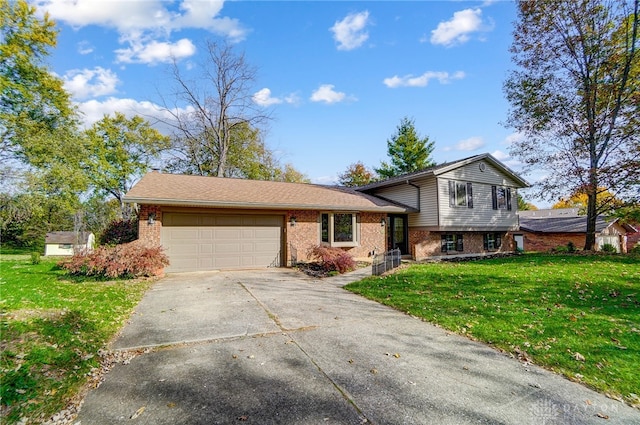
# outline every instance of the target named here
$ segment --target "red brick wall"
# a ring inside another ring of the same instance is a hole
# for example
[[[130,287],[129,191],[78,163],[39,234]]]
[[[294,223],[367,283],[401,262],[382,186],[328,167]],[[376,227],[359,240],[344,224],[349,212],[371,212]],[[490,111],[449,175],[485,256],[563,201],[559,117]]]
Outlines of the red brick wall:
[[[577,249],[584,249],[586,238],[585,234],[567,233],[551,233],[539,234],[528,232],[522,232],[524,236],[524,247],[525,251],[529,251],[546,252],[551,250],[560,246],[566,246],[571,240]]]
[[[500,233],[502,238],[500,249],[493,251],[488,251],[484,250],[484,234],[488,232],[434,232],[422,229],[409,228],[409,239],[411,254],[414,259],[419,260],[447,255],[491,254],[503,252],[512,252],[516,249],[512,234],[508,232],[504,233]],[[445,253],[441,253],[441,236],[448,233],[463,234],[463,252]]]
[[[286,228],[285,232],[287,264],[290,264],[292,252],[291,248],[295,248],[297,261],[309,261],[308,251],[320,243],[319,211],[292,210],[286,213]],[[341,248],[351,254],[354,258],[363,259],[370,257],[374,250],[381,252],[385,250],[386,240],[385,227],[381,226],[381,220],[387,214],[373,213],[359,213],[359,219],[360,235],[359,246]],[[291,216],[295,217],[295,225],[291,224]]]
[[[152,205],[140,205],[139,226],[139,233],[138,240],[143,244],[149,246],[160,246],[162,223],[162,211],[161,207]],[[148,218],[150,213],[155,213],[155,219],[154,224],[148,224]]]

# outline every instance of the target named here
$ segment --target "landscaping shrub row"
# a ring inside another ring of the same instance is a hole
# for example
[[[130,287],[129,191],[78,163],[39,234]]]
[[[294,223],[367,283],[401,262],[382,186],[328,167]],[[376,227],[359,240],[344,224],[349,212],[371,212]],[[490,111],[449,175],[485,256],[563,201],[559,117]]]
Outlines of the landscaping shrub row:
[[[73,275],[91,276],[109,278],[152,276],[157,275],[159,271],[169,264],[168,258],[161,247],[148,247],[135,242],[113,246],[101,246],[90,252],[77,253],[69,260],[63,261],[58,265]]]

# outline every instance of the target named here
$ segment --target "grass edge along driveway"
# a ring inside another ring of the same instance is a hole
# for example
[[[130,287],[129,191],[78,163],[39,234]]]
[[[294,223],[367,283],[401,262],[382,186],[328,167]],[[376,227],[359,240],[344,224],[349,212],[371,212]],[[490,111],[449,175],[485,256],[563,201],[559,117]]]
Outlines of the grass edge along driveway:
[[[409,265],[385,276],[373,276],[348,285],[346,289],[452,331],[489,344],[522,360],[544,367],[590,387],[615,399],[622,400],[640,409],[640,381],[638,377],[640,361],[640,256],[523,254],[519,256],[464,262],[437,262]]]
[[[0,423],[41,423],[63,409],[78,396],[91,377],[100,371],[104,360],[99,354],[119,331],[153,280],[107,281],[69,277],[55,265],[59,259],[43,258],[39,264],[33,264],[27,255],[2,255],[0,264]]]

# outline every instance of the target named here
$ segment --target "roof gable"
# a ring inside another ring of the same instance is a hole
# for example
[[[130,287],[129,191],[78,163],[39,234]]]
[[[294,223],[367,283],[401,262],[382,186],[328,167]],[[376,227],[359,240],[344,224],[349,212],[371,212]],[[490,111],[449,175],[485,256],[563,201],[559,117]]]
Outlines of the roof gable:
[[[385,180],[358,187],[355,189],[361,191],[365,191],[378,188],[394,186],[430,176],[438,176],[466,166],[474,162],[485,161],[491,164],[500,172],[506,175],[520,187],[523,188],[531,185],[525,180],[504,164],[488,153],[486,153],[455,161],[441,164],[419,171],[402,175]]]
[[[125,202],[144,204],[198,206],[228,208],[332,210],[355,211],[405,212],[411,210],[407,207],[344,187],[332,187],[312,184],[266,181],[186,175],[180,175],[152,172],[145,175],[125,196]]]

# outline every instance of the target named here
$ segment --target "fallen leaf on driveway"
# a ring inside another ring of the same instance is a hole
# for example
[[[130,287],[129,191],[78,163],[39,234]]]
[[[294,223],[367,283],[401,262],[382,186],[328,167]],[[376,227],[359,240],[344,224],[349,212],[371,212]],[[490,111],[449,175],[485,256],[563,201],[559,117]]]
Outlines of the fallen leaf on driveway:
[[[145,406],[144,406],[140,408],[135,412],[135,413],[131,415],[130,419],[135,419],[141,415],[145,410]]]
[[[609,416],[606,415],[601,413],[598,413],[594,416],[596,416],[603,419],[609,419]]]

